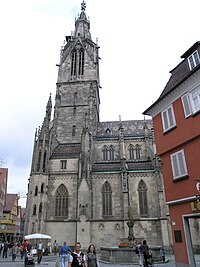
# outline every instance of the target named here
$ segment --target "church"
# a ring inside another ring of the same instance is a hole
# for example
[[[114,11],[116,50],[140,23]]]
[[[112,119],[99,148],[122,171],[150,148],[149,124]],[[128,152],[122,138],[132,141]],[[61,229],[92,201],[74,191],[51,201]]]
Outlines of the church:
[[[61,50],[55,97],[55,105],[53,111],[51,94],[46,105],[46,111],[42,125],[35,133],[31,170],[29,179],[26,212],[25,234],[38,233],[48,234],[61,245],[65,241],[72,247],[76,241],[80,241],[83,248],[87,248],[91,242],[99,248],[103,246],[116,246],[124,240],[147,240],[149,244],[158,245],[168,248],[171,244],[170,223],[163,190],[161,163],[155,152],[154,132],[151,120],[108,121],[100,122],[100,91],[99,46],[92,40],[90,32],[90,23],[85,12],[86,6],[84,0],[81,5],[81,13],[75,21],[75,28],[72,35],[65,37],[66,41]]]

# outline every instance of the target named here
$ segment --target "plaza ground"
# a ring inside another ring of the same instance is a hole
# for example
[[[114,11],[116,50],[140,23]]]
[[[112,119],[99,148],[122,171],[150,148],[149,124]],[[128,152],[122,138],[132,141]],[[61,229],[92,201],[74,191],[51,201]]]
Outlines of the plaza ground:
[[[10,255],[7,259],[0,258],[0,266],[3,267],[22,267],[24,266],[23,261],[20,257],[20,255],[17,255],[17,258],[15,262],[12,262],[11,257]],[[37,262],[35,259],[35,266],[46,267],[55,267],[56,257],[57,256],[51,255],[49,256],[44,256],[42,260],[41,264],[37,264]],[[167,262],[165,263],[155,263],[155,266],[158,267],[175,267],[174,256],[172,255],[167,255],[166,258]],[[117,264],[102,262],[100,260],[100,267],[123,267],[140,266],[137,264]],[[197,267],[200,267],[200,255],[195,255],[196,260],[197,264]]]

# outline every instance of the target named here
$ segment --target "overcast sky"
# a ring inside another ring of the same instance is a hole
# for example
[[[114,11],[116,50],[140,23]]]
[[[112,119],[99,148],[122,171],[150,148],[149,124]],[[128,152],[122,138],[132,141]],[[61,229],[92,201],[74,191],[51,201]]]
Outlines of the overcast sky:
[[[152,104],[160,95],[170,76],[169,72],[181,61],[180,56],[199,39],[199,16],[200,4],[199,0],[139,0],[125,0],[121,1],[111,0],[86,0],[86,14],[90,20],[92,38],[95,43],[97,37],[100,48],[100,79],[102,88],[100,92],[101,103],[100,108],[100,121],[119,120],[119,114],[123,120],[143,119],[142,112]],[[9,169],[8,184],[8,193],[19,193],[22,197],[26,195],[31,163],[33,144],[35,129],[42,124],[45,113],[46,104],[51,93],[54,102],[57,77],[60,49],[66,35],[70,35],[74,28],[75,17],[80,13],[81,0],[8,0],[0,2],[0,88],[1,92],[0,115],[0,158],[4,160],[0,167],[5,167]],[[20,202],[23,207],[26,199],[22,198]]]

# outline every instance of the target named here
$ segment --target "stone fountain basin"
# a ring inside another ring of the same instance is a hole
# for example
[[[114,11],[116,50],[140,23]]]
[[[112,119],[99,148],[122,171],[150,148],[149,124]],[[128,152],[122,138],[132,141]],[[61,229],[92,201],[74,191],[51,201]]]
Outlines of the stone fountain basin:
[[[113,246],[109,247],[100,247],[100,261],[104,262],[115,263],[138,263],[138,257],[136,253],[135,252],[135,248],[131,248],[127,247],[121,248]],[[160,252],[161,246],[153,245],[149,245],[148,243],[149,248],[152,252],[153,260],[156,262],[162,261]]]

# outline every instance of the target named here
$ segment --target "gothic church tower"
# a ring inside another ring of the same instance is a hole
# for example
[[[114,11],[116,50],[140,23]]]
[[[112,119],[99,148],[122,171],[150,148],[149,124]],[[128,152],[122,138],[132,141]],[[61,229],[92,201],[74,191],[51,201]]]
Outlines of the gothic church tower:
[[[98,45],[92,41],[90,31],[90,23],[86,16],[85,9],[85,1],[81,5],[81,13],[75,22],[75,29],[73,35],[66,37],[66,42],[61,50],[56,91],[53,119],[51,121],[52,104],[50,95],[46,108],[46,112],[42,127],[36,130],[28,192],[26,212],[25,234],[40,232],[51,236],[53,240],[57,240],[60,245],[65,241],[71,246],[77,241],[81,241],[83,248],[87,248],[90,243],[100,246],[111,246],[116,245],[122,240],[129,236],[127,222],[131,218],[134,222],[134,236],[138,239],[147,238],[149,242],[168,247],[170,243],[168,220],[167,221],[162,184],[162,176],[160,163],[154,152],[154,138],[151,120],[112,121],[100,122],[99,107],[100,103],[99,90],[100,86]]]

